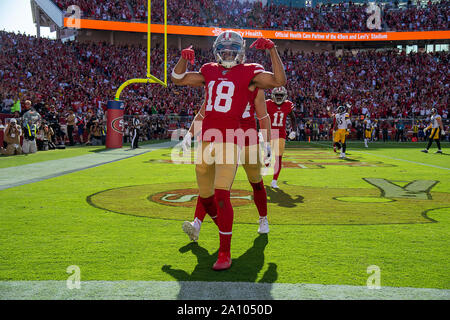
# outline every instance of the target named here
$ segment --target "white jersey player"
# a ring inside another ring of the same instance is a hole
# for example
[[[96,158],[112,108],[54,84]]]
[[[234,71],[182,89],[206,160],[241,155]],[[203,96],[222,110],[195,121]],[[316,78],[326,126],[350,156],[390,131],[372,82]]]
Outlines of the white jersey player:
[[[441,117],[437,112],[436,108],[432,108],[431,113],[432,114],[431,119],[431,123],[428,127],[424,129],[424,132],[426,132],[430,129],[431,129],[431,133],[429,137],[429,141],[427,146],[426,149],[420,151],[427,153],[432,144],[433,141],[435,141],[439,149],[435,152],[443,154],[442,153],[440,142],[440,137],[441,135],[445,135],[445,133]]]
[[[344,106],[339,106],[337,112],[334,117],[333,132],[334,130],[334,149],[336,153],[336,147],[338,150],[342,148],[340,155],[340,158],[343,159],[345,158],[346,144],[346,136],[349,134],[348,129],[350,125],[351,127],[351,122],[349,114],[345,110]]]

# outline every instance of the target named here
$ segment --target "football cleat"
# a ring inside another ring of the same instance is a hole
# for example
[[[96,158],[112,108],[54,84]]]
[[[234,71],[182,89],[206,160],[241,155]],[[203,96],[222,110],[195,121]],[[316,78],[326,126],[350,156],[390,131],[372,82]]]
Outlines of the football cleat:
[[[271,185],[272,188],[277,188],[275,189],[279,188],[277,185],[277,180],[272,180]]]
[[[215,263],[212,268],[217,271],[225,270],[230,268],[232,263],[231,258],[230,252],[219,252],[217,261]]]
[[[259,218],[259,224],[258,233],[261,234],[265,234],[269,233],[269,227],[268,220],[266,216]]]
[[[434,153],[437,153],[442,154],[443,153],[442,150],[438,150]]]
[[[346,158],[345,153],[341,153],[340,155],[340,159],[345,159]]]
[[[199,236],[200,229],[195,228],[194,224],[193,222],[185,221],[182,226],[183,231],[188,235],[191,241],[195,241],[196,242],[198,240]]]
[[[428,153],[428,150],[426,149],[422,150],[421,151],[421,152]]]

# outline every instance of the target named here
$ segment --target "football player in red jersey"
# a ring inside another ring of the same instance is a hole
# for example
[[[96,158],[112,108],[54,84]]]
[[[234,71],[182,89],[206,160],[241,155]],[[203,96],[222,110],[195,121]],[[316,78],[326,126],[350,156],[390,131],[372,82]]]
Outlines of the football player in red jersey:
[[[271,156],[270,135],[270,118],[267,112],[264,91],[257,88],[252,92],[249,91],[249,100],[240,122],[240,129],[243,131],[237,131],[238,138],[237,142],[240,148],[240,161],[246,173],[248,179],[253,189],[253,199],[258,210],[259,216],[259,222],[258,233],[263,234],[270,232],[267,217],[267,196],[263,180],[261,173],[262,163],[269,164]],[[197,241],[199,236],[201,225],[207,213],[198,197],[193,222],[185,221],[183,224],[183,230],[193,241]],[[183,148],[186,152],[191,146],[191,138],[198,136],[201,126],[201,122],[204,117],[205,109],[205,102],[202,107],[194,119],[182,143]],[[258,135],[255,118],[255,114],[259,122],[261,131]],[[264,155],[262,157],[259,148],[260,142],[263,146]],[[212,216],[210,211],[209,213],[213,221],[217,224],[217,216]]]
[[[245,42],[238,32],[225,31],[216,38],[213,47],[217,62],[205,63],[198,72],[186,72],[188,60],[193,64],[195,55],[191,47],[183,50],[182,55],[172,72],[171,79],[176,85],[197,86],[204,86],[206,93],[206,102],[202,123],[201,141],[197,155],[201,157],[197,160],[196,171],[197,181],[199,188],[199,201],[203,206],[206,212],[213,217],[217,211],[217,224],[219,228],[220,244],[218,258],[213,267],[214,271],[228,269],[231,265],[231,258],[230,249],[232,232],[233,214],[230,198],[230,192],[238,164],[238,150],[235,132],[240,126],[240,121],[248,102],[249,91],[253,91],[257,88],[265,89],[283,86],[286,82],[286,77],[283,65],[273,42],[269,39],[259,38],[249,47],[264,50],[269,50],[272,62],[273,73],[265,71],[260,64],[245,64]]]
[[[248,180],[252,187],[253,191],[253,198],[259,213],[259,224],[258,233],[262,234],[270,232],[267,217],[267,196],[261,172],[262,164],[269,165],[271,157],[271,145],[270,147],[271,135],[270,118],[267,112],[264,91],[257,88],[254,92],[250,94],[249,102],[240,122],[240,126],[242,130],[239,141],[242,150],[241,154],[240,161],[246,173]],[[257,134],[255,115],[259,121],[261,132]],[[261,157],[259,146],[261,142],[263,146],[263,157]]]
[[[285,149],[286,131],[286,120],[288,115],[290,117],[292,130],[289,135],[289,139],[294,139],[296,135],[296,127],[297,129],[296,119],[293,111],[294,107],[293,103],[287,99],[287,90],[283,87],[277,87],[272,90],[271,99],[266,101],[268,114],[270,115],[271,121],[271,139],[273,153],[275,156],[275,160],[274,175],[271,184],[271,188],[278,188],[277,182],[282,166],[282,157]]]

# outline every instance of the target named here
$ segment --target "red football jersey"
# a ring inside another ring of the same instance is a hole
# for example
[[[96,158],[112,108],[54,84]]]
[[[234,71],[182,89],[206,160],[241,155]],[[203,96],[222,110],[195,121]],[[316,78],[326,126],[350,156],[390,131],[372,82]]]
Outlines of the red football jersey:
[[[247,146],[257,144],[259,144],[259,140],[258,136],[255,115],[255,100],[259,90],[257,87],[253,92],[249,91],[248,103],[240,121],[240,128],[245,132],[245,136],[243,141],[239,139],[239,145],[243,146]]]
[[[214,141],[215,137],[208,135],[205,136],[205,132],[210,129],[217,129],[222,133],[224,141],[226,138],[226,129],[231,129],[235,130],[239,128],[241,119],[249,100],[249,92],[248,87],[254,76],[264,71],[264,68],[258,64],[239,64],[234,67],[229,69],[225,68],[217,63],[207,63],[201,67],[200,72],[205,77],[206,104],[205,115],[202,126],[202,141]]]
[[[240,127],[244,130],[246,130],[250,128],[255,129],[256,129],[255,110],[255,100],[259,90],[257,87],[253,92],[249,91],[249,94],[248,103],[240,121]]]
[[[292,101],[287,100],[280,105],[276,104],[275,102],[269,99],[270,100],[266,100],[267,110],[271,120],[271,135],[272,139],[281,138],[286,139],[286,122],[287,116],[291,113],[294,108]]]

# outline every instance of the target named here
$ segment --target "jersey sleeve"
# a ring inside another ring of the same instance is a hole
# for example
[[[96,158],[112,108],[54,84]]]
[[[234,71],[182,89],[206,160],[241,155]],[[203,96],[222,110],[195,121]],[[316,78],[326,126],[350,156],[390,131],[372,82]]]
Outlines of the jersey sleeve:
[[[258,64],[254,63],[256,64],[253,64],[254,70],[254,75],[261,73],[265,71],[264,67],[262,65]]]
[[[345,120],[347,124],[347,125],[351,125],[351,121],[350,117],[348,113],[346,113],[345,116]]]
[[[295,108],[295,105],[292,103],[294,102],[288,101],[288,111],[289,111],[288,113],[292,112]]]
[[[200,73],[206,78],[211,71],[211,63],[207,63],[203,65],[202,66],[199,71],[199,73]]]

